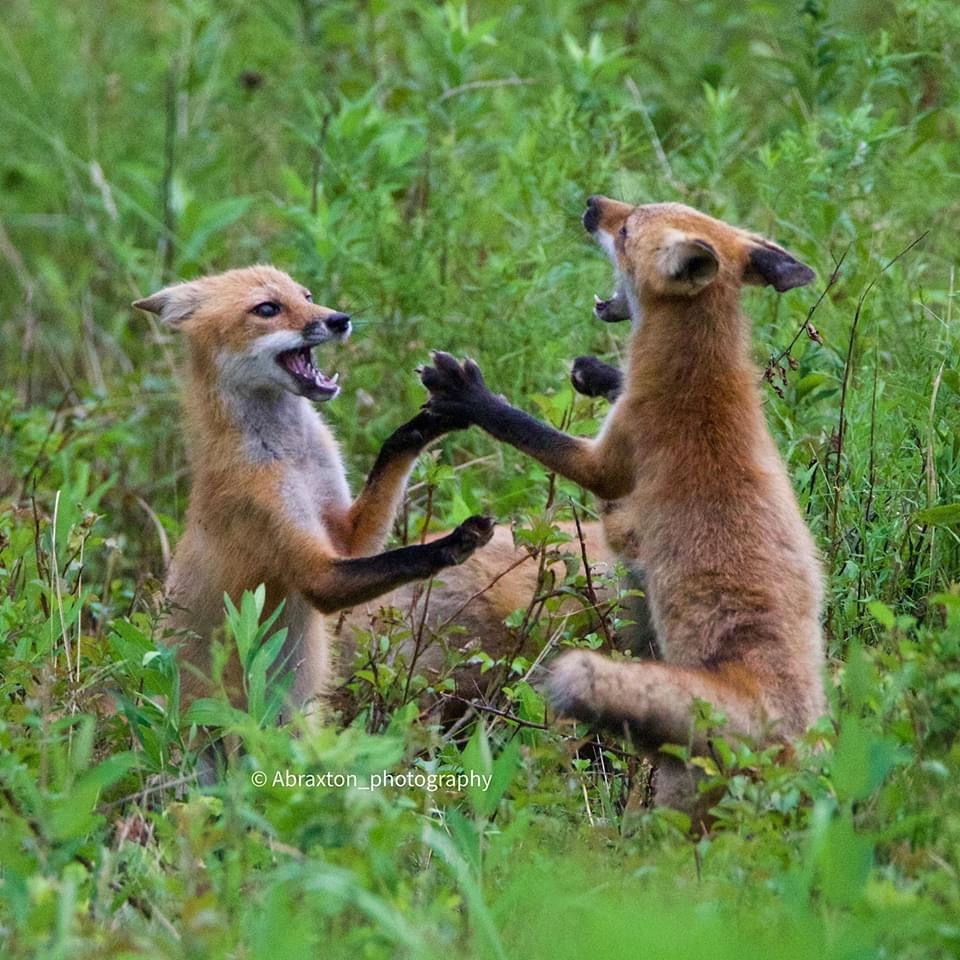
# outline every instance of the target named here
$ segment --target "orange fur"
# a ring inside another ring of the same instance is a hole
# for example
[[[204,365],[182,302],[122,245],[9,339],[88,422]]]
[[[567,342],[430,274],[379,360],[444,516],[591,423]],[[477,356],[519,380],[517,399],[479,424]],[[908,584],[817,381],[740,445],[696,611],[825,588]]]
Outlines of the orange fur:
[[[597,302],[597,314],[608,320],[632,316],[633,328],[621,393],[595,441],[570,438],[524,415],[490,393],[476,365],[440,354],[422,376],[432,394],[431,408],[446,414],[470,412],[471,420],[605,499],[602,522],[611,548],[646,577],[648,602],[664,662],[624,663],[586,651],[569,652],[554,663],[548,686],[560,712],[623,729],[654,748],[667,741],[706,749],[707,737],[693,732],[691,710],[696,699],[707,700],[727,715],[730,731],[759,737],[794,738],[824,710],[820,617],[822,579],[813,541],[801,517],[787,474],[764,422],[757,375],[750,358],[750,323],[739,307],[743,283],[768,283],[781,291],[811,281],[813,272],[771,242],[678,204],[631,205],[592,197],[583,221],[613,258],[619,286],[611,300]],[[667,775],[660,796],[676,800],[676,783]]]
[[[415,670],[434,683],[448,675],[451,649],[461,661],[453,672],[458,696],[465,698],[484,697],[486,686],[477,666],[469,662],[470,654],[481,650],[492,659],[522,655],[532,661],[544,652],[518,635],[503,623],[516,610],[526,610],[539,592],[551,590],[554,579],[565,575],[564,556],[582,562],[579,536],[572,521],[557,524],[572,540],[560,548],[561,557],[548,565],[544,583],[539,583],[537,558],[524,547],[515,547],[510,530],[498,527],[488,546],[458,567],[448,569],[437,577],[429,593],[420,585],[408,585],[349,611],[341,624],[338,645],[345,668],[353,664],[358,647],[358,632],[389,633],[392,627],[404,626],[415,636],[424,624]],[[609,580],[617,561],[606,545],[599,522],[582,523],[583,545],[590,565],[597,602],[606,611],[617,600],[617,586]],[[654,640],[642,596],[630,595],[622,599],[618,616],[624,620],[617,637],[618,648],[649,657]],[[558,630],[574,624],[587,633],[599,629],[599,613],[586,597],[564,599],[555,613],[552,626]],[[409,668],[416,647],[413,638],[405,640],[397,650]],[[340,697],[340,707],[349,712],[349,700]],[[640,584],[629,582],[621,586],[634,591]]]
[[[284,657],[295,672],[292,707],[316,708],[331,677],[331,653],[323,615],[372,599],[411,580],[431,576],[447,565],[461,562],[492,535],[492,524],[484,518],[472,518],[447,537],[428,546],[404,548],[377,556],[403,493],[406,478],[422,445],[452,425],[424,413],[391,435],[361,496],[352,502],[334,436],[307,399],[331,399],[339,389],[312,366],[312,347],[343,338],[349,333],[349,317],[313,303],[307,291],[278,269],[259,265],[170,287],[135,303],[184,333],[190,344],[190,363],[183,401],[193,481],[184,534],[174,554],[166,583],[172,610],[165,625],[179,632],[187,666],[182,692],[187,703],[208,690],[210,636],[223,622],[223,594],[237,600],[242,592],[266,584],[266,612],[286,602],[277,626],[289,629]],[[239,700],[242,684],[238,664],[231,663],[226,681],[232,696]]]

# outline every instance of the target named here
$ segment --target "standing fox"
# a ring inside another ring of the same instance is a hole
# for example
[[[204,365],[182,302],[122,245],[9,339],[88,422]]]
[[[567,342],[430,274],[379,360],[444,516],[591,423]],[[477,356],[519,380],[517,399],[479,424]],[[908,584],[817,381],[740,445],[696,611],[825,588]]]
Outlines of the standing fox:
[[[191,362],[183,401],[193,479],[185,532],[173,557],[166,584],[173,610],[167,625],[192,631],[183,653],[192,668],[183,685],[187,702],[202,694],[210,667],[209,635],[223,623],[223,593],[237,599],[242,592],[265,583],[267,611],[286,601],[278,626],[288,627],[286,662],[295,669],[292,707],[317,707],[331,678],[331,658],[324,615],[364,602],[412,580],[430,577],[445,567],[462,562],[491,537],[494,528],[490,519],[474,516],[440,540],[380,553],[415,459],[427,443],[463,423],[425,411],[393,433],[384,444],[361,495],[351,503],[343,465],[332,434],[309,401],[329,401],[340,391],[336,381],[314,367],[312,348],[350,335],[350,316],[313,303],[309,291],[272,266],[254,266],[169,287],[134,303],[188,336]],[[239,664],[233,663],[226,678],[232,697],[240,696]]]
[[[596,440],[567,436],[517,410],[488,390],[477,364],[439,353],[421,375],[432,396],[428,408],[445,417],[466,418],[601,497],[604,531],[611,548],[646,578],[647,597],[663,662],[618,662],[588,651],[571,651],[554,662],[548,683],[549,696],[559,713],[629,731],[643,744],[654,749],[670,741],[705,751],[709,737],[693,730],[692,709],[699,698],[725,713],[730,731],[757,737],[788,738],[798,735],[824,710],[822,641],[819,620],[823,586],[814,544],[799,512],[786,471],[764,422],[756,372],[750,360],[750,323],[739,307],[742,284],[770,284],[779,292],[809,283],[815,274],[779,246],[679,204],[630,205],[598,196],[590,199],[582,222],[613,260],[618,283],[612,298],[596,301],[596,314],[606,320],[633,318],[633,329],[622,383],[607,379],[594,391],[618,396]],[[662,766],[656,785],[656,801],[673,804],[689,797],[689,782],[676,767]]]

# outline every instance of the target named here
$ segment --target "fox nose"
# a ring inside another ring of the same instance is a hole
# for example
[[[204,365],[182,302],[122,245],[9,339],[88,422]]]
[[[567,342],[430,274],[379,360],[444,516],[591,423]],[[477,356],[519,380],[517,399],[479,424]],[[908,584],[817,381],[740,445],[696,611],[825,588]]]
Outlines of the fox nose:
[[[597,195],[588,196],[586,210],[583,215],[582,220],[583,225],[586,230],[591,233],[596,231],[599,224],[601,213],[601,197]]]
[[[324,319],[325,326],[332,332],[338,334],[346,333],[349,329],[351,324],[351,319],[350,315],[343,313],[334,313]]]

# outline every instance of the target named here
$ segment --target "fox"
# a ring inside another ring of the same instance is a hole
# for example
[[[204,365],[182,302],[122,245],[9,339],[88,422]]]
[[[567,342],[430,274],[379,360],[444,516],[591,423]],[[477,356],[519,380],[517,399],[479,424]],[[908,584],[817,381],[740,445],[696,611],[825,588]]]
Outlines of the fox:
[[[490,391],[477,364],[439,351],[420,373],[434,413],[466,419],[601,498],[603,530],[610,548],[643,578],[660,659],[631,662],[584,650],[567,651],[552,663],[545,686],[556,713],[628,734],[641,747],[655,751],[666,744],[686,745],[702,755],[715,733],[694,722],[698,701],[706,701],[724,716],[726,734],[786,744],[800,736],[825,710],[823,645],[820,618],[823,595],[822,573],[814,541],[801,515],[788,475],[765,423],[757,373],[750,356],[750,322],[740,304],[744,284],[768,285],[780,293],[811,283],[815,272],[783,248],[759,236],[677,203],[631,204],[595,195],[589,199],[581,222],[611,259],[616,279],[612,296],[597,300],[594,311],[601,320],[633,322],[621,378],[600,378],[601,392],[617,395],[596,439],[572,437],[536,420]],[[691,808],[693,772],[662,758],[654,789],[654,803]],[[580,363],[581,378],[588,386],[592,376]]]
[[[284,604],[275,626],[288,630],[281,659],[294,673],[285,716],[296,710],[320,719],[333,674],[329,616],[464,561],[493,536],[493,519],[475,515],[435,542],[382,551],[416,457],[431,442],[463,423],[423,410],[388,436],[358,497],[351,498],[340,450],[332,432],[314,404],[331,402],[340,392],[338,375],[328,376],[314,364],[314,348],[343,341],[351,334],[350,315],[315,303],[308,289],[274,266],[254,265],[169,286],[133,303],[187,338],[189,359],[181,403],[192,479],[184,531],[172,557],[164,585],[169,611],[162,628],[184,642],[179,653],[187,668],[181,685],[184,706],[210,692],[211,638],[224,621],[223,595],[234,599],[263,583],[267,613]],[[234,657],[222,678],[232,700],[242,701],[242,673]]]
[[[598,631],[600,618],[616,614],[615,649],[649,657],[655,641],[642,595],[642,585],[622,569],[607,546],[599,521],[558,521],[556,528],[570,538],[546,564],[542,581],[537,555],[516,543],[508,527],[498,526],[486,547],[459,566],[441,572],[428,592],[413,583],[348,611],[337,626],[337,643],[345,669],[354,662],[367,634],[388,633],[398,625],[407,625],[411,636],[396,648],[408,670],[416,657],[415,670],[436,686],[449,675],[454,680],[455,701],[442,710],[443,717],[456,716],[465,702],[487,699],[488,683],[472,655],[481,651],[493,660],[521,655],[533,662],[545,652],[530,637],[526,641],[504,623],[511,614],[535,607],[539,596],[551,594],[551,585],[565,576],[569,561],[590,566],[593,595],[563,597],[550,619],[551,630],[571,626],[589,632]],[[353,706],[348,696],[336,697],[341,712],[349,716]],[[423,709],[434,707],[436,700],[427,695]],[[450,671],[451,652],[456,654],[454,670]],[[413,638],[420,634],[420,648]]]

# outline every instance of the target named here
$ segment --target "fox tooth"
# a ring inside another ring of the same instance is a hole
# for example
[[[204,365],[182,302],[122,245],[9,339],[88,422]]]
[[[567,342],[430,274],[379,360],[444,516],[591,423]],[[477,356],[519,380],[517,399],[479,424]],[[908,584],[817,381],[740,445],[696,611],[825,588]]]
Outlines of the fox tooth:
[[[604,302],[602,298],[595,294],[594,295],[594,300],[595,306],[600,304]]]
[[[332,383],[336,384],[339,382],[339,378],[340,376],[339,372],[335,372],[330,379]]]

